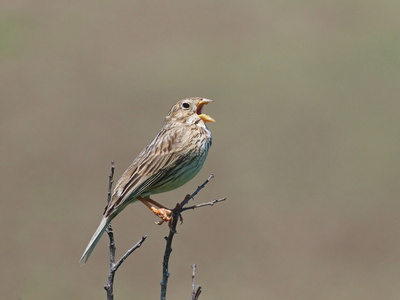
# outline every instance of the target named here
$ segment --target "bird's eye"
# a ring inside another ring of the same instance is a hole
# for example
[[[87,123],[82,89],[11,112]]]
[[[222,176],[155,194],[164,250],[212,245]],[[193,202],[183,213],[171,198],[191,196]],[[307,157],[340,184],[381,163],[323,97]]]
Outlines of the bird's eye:
[[[184,109],[188,109],[190,106],[190,104],[186,102],[184,102],[183,104],[182,102],[182,106]]]

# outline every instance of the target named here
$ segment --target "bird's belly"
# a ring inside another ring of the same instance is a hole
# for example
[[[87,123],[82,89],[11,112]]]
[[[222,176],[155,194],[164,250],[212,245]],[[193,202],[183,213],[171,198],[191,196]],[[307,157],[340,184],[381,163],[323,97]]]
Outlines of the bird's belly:
[[[168,170],[166,172],[160,179],[158,183],[151,188],[151,194],[155,194],[170,191],[176,189],[180,187],[189,181],[198,174],[202,167],[206,159],[207,153],[202,154],[204,155],[193,157],[189,157],[182,161],[177,164],[182,166],[178,167],[175,167]]]

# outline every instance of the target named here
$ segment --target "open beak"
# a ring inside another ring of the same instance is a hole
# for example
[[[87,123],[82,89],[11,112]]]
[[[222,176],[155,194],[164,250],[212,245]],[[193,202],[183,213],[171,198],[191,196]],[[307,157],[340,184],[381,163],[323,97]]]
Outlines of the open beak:
[[[209,103],[213,102],[213,100],[207,99],[202,99],[197,106],[197,108],[196,112],[201,119],[205,122],[215,122],[215,120],[213,118],[206,114],[203,114],[202,111],[203,106]]]

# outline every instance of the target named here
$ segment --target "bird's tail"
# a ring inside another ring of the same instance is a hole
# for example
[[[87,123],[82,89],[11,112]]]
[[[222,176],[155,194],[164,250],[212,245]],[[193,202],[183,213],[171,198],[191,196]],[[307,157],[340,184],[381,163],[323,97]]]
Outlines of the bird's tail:
[[[93,235],[82,256],[80,260],[80,262],[82,265],[86,263],[89,258],[89,257],[96,246],[101,237],[111,221],[112,218],[108,217],[103,217],[97,229]]]

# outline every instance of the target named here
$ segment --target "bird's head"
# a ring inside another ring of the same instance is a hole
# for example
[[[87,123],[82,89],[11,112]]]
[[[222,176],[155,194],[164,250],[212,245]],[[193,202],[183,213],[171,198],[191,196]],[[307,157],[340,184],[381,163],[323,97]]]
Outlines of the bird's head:
[[[214,101],[209,99],[198,97],[191,97],[179,101],[171,108],[165,120],[166,123],[196,124],[201,126],[205,126],[205,122],[216,122],[213,118],[206,114],[202,113],[203,106]]]

